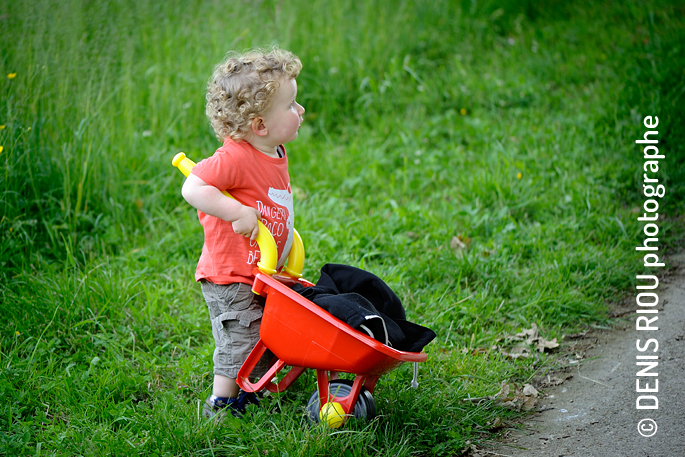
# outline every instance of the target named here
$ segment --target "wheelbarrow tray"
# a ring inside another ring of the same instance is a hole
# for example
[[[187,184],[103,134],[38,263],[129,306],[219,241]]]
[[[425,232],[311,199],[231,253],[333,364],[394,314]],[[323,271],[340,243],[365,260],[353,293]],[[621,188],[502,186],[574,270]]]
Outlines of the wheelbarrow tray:
[[[428,356],[424,353],[419,353],[400,351],[386,345],[357,330],[334,316],[271,276],[257,272],[253,286],[254,292],[266,297],[260,332],[261,341],[284,365],[336,372],[344,372],[367,376],[380,376],[393,370],[405,362],[424,362]],[[307,286],[314,285],[304,280],[298,280],[300,284]]]

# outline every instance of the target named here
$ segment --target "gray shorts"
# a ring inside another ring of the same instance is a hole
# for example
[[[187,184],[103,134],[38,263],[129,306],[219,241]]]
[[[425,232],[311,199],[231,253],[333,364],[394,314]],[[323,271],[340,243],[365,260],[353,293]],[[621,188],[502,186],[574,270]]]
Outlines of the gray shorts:
[[[209,282],[202,280],[201,285],[202,292],[207,304],[211,321],[213,335],[215,340],[215,349],[213,357],[215,375],[220,375],[236,380],[240,368],[259,339],[259,331],[265,298],[251,292],[251,286],[243,283],[237,283],[222,285]],[[250,378],[254,378],[262,375],[267,371],[272,355],[268,350],[253,371]]]

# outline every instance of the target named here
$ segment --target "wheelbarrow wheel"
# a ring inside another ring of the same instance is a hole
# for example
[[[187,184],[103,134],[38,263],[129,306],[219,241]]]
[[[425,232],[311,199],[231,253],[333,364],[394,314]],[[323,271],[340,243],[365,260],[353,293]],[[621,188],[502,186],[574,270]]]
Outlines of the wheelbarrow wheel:
[[[376,414],[376,407],[375,402],[370,392],[363,386],[354,407],[351,416],[360,419],[372,420]],[[350,394],[352,390],[353,381],[343,379],[340,379],[329,382],[329,391],[333,396],[344,397]],[[311,423],[316,424],[320,422],[319,397],[318,389],[313,392],[310,398],[307,407],[307,415]]]

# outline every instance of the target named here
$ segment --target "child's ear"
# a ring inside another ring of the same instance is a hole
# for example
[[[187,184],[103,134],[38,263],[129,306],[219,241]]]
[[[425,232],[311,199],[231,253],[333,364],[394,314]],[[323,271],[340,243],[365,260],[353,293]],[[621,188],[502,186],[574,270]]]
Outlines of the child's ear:
[[[264,123],[263,118],[260,117],[256,117],[252,122],[251,127],[254,134],[258,136],[266,136],[268,133],[268,129]]]

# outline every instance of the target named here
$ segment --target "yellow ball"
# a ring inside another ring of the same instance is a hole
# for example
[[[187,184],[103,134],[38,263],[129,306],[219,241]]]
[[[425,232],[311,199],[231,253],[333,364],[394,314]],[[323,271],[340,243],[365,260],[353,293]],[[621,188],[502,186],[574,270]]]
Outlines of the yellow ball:
[[[322,422],[326,423],[330,428],[339,428],[343,423],[345,421],[346,415],[342,407],[339,403],[335,402],[329,402],[324,404],[320,411],[319,416]]]

